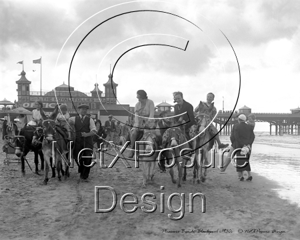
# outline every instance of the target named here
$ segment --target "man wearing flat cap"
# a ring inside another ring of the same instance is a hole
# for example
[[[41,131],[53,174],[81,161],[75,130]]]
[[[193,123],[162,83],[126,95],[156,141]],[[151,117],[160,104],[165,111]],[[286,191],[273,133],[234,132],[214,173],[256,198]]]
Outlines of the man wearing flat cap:
[[[77,162],[79,161],[79,171],[81,179],[85,180],[89,177],[90,168],[83,165],[91,165],[93,151],[88,150],[84,151],[78,156],[81,150],[85,148],[89,148],[89,149],[93,150],[93,137],[96,133],[96,128],[93,119],[87,116],[87,111],[89,108],[89,106],[85,104],[78,105],[79,114],[75,117],[69,117],[69,121],[74,124],[75,128],[76,135],[74,153],[74,157]],[[84,159],[82,156],[90,156]]]
[[[114,134],[116,130],[116,127],[114,121],[112,121],[112,115],[109,115],[108,117],[109,121],[108,119],[105,123],[105,129],[107,136],[107,141],[113,141],[114,139]]]

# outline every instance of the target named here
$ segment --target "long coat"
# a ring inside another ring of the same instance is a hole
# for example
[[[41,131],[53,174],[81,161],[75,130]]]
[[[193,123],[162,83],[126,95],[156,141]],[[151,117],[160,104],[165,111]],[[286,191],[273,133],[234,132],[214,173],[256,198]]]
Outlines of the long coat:
[[[232,147],[235,149],[240,148],[242,148],[247,145],[252,146],[255,136],[253,130],[253,126],[249,125],[244,122],[241,122],[234,125],[230,138],[232,143]],[[251,171],[250,163],[249,162],[251,151],[250,149],[250,151],[246,156],[242,155],[239,151],[236,153],[239,158],[237,158],[237,164],[236,171],[239,172],[247,171]]]
[[[241,148],[246,145],[250,145],[251,146],[253,144],[255,137],[253,130],[253,127],[249,125],[244,122],[241,122],[234,125],[230,138],[231,142],[232,142],[232,146],[234,149],[239,148]]]

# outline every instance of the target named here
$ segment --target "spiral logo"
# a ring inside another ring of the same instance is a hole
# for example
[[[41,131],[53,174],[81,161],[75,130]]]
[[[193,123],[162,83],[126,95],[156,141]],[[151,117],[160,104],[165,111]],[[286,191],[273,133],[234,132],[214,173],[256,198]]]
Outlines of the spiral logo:
[[[175,11],[171,6],[178,3],[166,1],[145,1],[146,3],[155,2],[155,8],[149,8],[141,6],[137,9],[136,5],[137,1],[131,1],[115,5],[100,11],[89,17],[72,32],[63,45],[59,53],[56,63],[56,67],[62,52],[67,44],[78,30],[83,29],[86,31],[75,50],[71,58],[67,74],[69,88],[73,78],[76,74],[73,67],[78,59],[83,56],[79,54],[86,45],[88,41],[99,29],[104,28],[108,25],[116,22],[127,26],[125,22],[128,16],[136,17],[139,16],[155,16],[170,20],[172,19],[174,26],[168,27],[180,30],[175,35],[173,31],[167,32],[155,32],[151,31],[147,33],[137,34],[118,41],[111,47],[104,50],[99,58],[99,65],[95,69],[95,75],[101,71],[101,66],[106,63],[108,58],[112,63],[111,79],[117,74],[118,66],[129,60],[127,56],[132,54],[136,51],[146,51],[146,49],[154,49],[153,52],[160,51],[156,49],[163,49],[168,53],[175,55],[175,51],[182,53],[175,56],[185,56],[181,54],[184,54],[191,57],[203,54],[205,49],[213,49],[208,51],[214,52],[213,56],[217,56],[220,52],[217,46],[221,40],[233,54],[232,61],[236,62],[238,77],[235,81],[237,91],[235,104],[232,107],[232,113],[227,120],[226,123],[231,119],[232,115],[236,108],[240,93],[241,77],[239,62],[234,49],[231,43],[224,33],[203,17],[200,22],[191,21],[186,14],[180,12],[184,12],[185,6],[181,4],[181,8]],[[194,89],[203,89],[205,85],[213,85],[216,89],[222,78],[222,71],[216,71],[220,72],[217,78],[209,81],[200,80],[189,84]],[[216,117],[200,132],[188,141],[181,144],[175,147],[181,147],[197,138],[203,132],[212,124]],[[116,90],[111,80],[111,89],[116,102],[121,103],[117,98]],[[170,95],[178,85],[182,85],[180,82],[176,83],[170,82]],[[103,19],[93,26],[87,24],[98,17],[103,17]],[[96,89],[99,102],[108,115],[108,111],[102,103],[97,87]],[[134,41],[138,39],[143,39],[144,44],[138,44]],[[166,98],[166,91],[162,91],[161,95],[162,99]],[[154,82],[158,90],[165,88]],[[197,148],[200,148],[215,137],[214,136]],[[75,105],[73,101],[71,92],[69,92],[71,100],[75,109]],[[218,58],[219,63],[223,61],[223,58]],[[131,86],[132,94],[136,92]],[[118,57],[114,52],[118,49]],[[226,89],[233,95],[231,89]],[[164,3],[159,9],[158,5]],[[225,124],[218,132],[218,133],[224,128]],[[187,63],[182,62],[182,67]],[[227,86],[227,84],[222,83],[222,86]],[[162,21],[161,25],[167,24]],[[99,43],[103,40],[99,38]],[[197,49],[202,51],[192,51]],[[179,68],[174,65],[174,69]],[[145,83],[146,87],[150,83]],[[130,21],[128,25],[133,24]],[[182,26],[186,28],[179,28]]]

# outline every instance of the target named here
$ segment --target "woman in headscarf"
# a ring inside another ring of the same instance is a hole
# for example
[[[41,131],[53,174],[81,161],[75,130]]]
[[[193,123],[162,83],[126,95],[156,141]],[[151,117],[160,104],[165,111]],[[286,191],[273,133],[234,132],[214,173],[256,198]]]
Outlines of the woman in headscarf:
[[[102,126],[101,120],[96,120],[95,124],[96,128],[97,134],[94,135],[93,138],[94,143],[97,143],[97,148],[100,148],[100,144],[104,141],[102,140],[105,139],[107,135],[106,136],[105,130]]]
[[[152,128],[155,126],[154,123],[154,114],[155,110],[154,103],[152,100],[148,99],[147,93],[143,90],[138,90],[137,92],[137,96],[138,102],[135,106],[135,119],[133,128],[131,130],[131,134],[130,138],[131,144],[131,149],[135,149],[135,142],[140,134],[142,135],[144,127],[145,128]],[[130,151],[129,158],[133,157],[135,151]]]
[[[32,116],[34,123],[35,121],[37,125],[41,125],[41,122],[47,118],[42,108],[43,108],[43,103],[40,101],[36,101],[35,103],[36,107],[37,108],[32,111]]]
[[[68,121],[70,117],[70,115],[67,108],[67,105],[63,104],[59,106],[60,110],[57,115],[56,119],[56,123],[65,129],[66,129],[68,136],[68,140],[72,141],[72,137],[70,123]]]

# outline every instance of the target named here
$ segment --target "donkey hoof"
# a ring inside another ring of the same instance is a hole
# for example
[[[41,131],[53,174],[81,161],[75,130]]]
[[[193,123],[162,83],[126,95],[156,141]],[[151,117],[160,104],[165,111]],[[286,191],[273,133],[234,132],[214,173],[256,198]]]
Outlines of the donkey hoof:
[[[174,184],[178,183],[174,180],[172,180],[172,183]]]
[[[47,185],[48,179],[49,178],[45,179],[44,179],[43,183],[44,181],[44,185]]]
[[[22,176],[25,177],[25,171],[22,171]]]
[[[181,184],[177,184],[179,185],[176,187],[180,188],[181,186]]]
[[[61,177],[58,177],[58,181],[61,181]]]
[[[200,180],[198,179],[197,178],[197,183],[200,184]]]
[[[186,177],[183,177],[182,180],[185,181],[186,181]]]
[[[206,178],[204,177],[202,177],[201,180],[203,182],[205,182]]]

